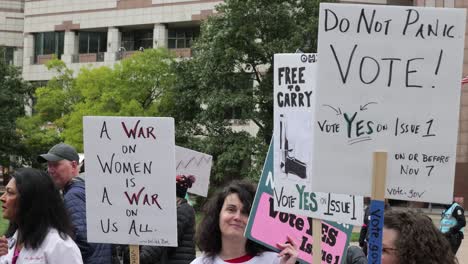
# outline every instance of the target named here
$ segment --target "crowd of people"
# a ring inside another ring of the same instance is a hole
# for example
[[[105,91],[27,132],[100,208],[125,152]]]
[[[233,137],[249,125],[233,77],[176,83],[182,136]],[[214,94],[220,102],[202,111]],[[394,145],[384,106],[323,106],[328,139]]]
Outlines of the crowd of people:
[[[54,146],[45,154],[39,156],[38,160],[47,164],[47,173],[36,169],[25,168],[15,171],[0,198],[2,203],[3,217],[9,221],[9,226],[4,236],[0,238],[0,264],[44,263],[42,264],[118,264],[129,263],[128,247],[108,244],[92,243],[87,242],[85,180],[83,176],[84,165],[80,167],[78,152],[72,146],[61,143]],[[216,264],[239,263],[258,264],[269,263],[294,264],[298,259],[299,252],[298,241],[288,235],[286,243],[277,242],[278,252],[274,252],[244,237],[245,230],[256,192],[256,185],[247,181],[235,181],[229,183],[207,200],[200,223],[195,229],[195,211],[185,198],[188,190],[196,180],[192,176],[178,175],[176,179],[178,247],[140,246],[140,263],[145,264]],[[463,229],[466,224],[463,206],[455,201],[443,211],[439,229],[424,213],[407,210],[385,210],[384,223],[381,264],[406,264],[433,263],[454,264],[458,262],[455,256],[463,238]],[[344,264],[367,264],[367,224],[370,219],[368,209],[361,229],[360,247],[352,246],[348,248]],[[202,252],[201,256],[196,257],[196,245]]]

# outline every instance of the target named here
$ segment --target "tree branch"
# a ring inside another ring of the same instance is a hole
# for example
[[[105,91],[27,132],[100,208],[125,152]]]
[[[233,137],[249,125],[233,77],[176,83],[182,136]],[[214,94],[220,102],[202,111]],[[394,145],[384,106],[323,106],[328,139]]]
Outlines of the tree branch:
[[[259,128],[259,129],[263,130],[264,128],[264,127],[257,119],[253,118],[251,119]]]

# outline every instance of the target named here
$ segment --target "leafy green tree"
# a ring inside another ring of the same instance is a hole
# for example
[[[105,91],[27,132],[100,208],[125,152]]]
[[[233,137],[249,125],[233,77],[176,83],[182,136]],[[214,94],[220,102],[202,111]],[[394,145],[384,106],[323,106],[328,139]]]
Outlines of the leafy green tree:
[[[82,117],[88,115],[119,116],[159,116],[158,104],[163,99],[166,92],[173,84],[175,77],[172,72],[173,56],[165,49],[148,49],[143,52],[139,52],[111,68],[107,67],[93,68],[82,68],[75,78],[72,73],[61,60],[52,60],[47,65],[49,69],[57,72],[56,77],[50,80],[46,86],[37,88],[35,95],[37,102],[35,108],[35,113],[32,117],[24,118],[18,121],[23,129],[24,143],[30,146],[37,146],[37,149],[44,149],[44,144],[48,145],[45,150],[58,141],[64,141],[76,147],[79,152],[83,150],[83,136]]]
[[[304,52],[315,52],[319,6],[319,0],[227,0],[217,7],[217,13],[202,24],[201,35],[194,45],[195,54],[191,67],[192,78],[196,83],[198,102],[203,108],[194,119],[204,129],[192,131],[194,136],[203,136],[199,147],[204,151],[215,156],[215,165],[213,171],[215,184],[234,178],[250,177],[258,178],[273,131],[273,57],[274,53],[293,53],[299,49]],[[234,119],[251,120],[258,126],[258,134],[253,137],[244,132],[236,132],[229,128],[229,117]],[[188,89],[193,89],[194,84],[188,84]],[[226,115],[231,112],[235,115]]]
[[[10,166],[10,162],[12,155],[17,155],[21,154],[21,149],[19,146],[20,139],[16,132],[16,119],[24,114],[25,109],[24,108],[28,92],[29,86],[22,81],[19,69],[14,66],[7,64],[4,55],[3,48],[0,47],[0,129],[0,165],[6,167]]]
[[[36,100],[32,116],[25,116],[17,119],[18,133],[21,138],[21,145],[23,148],[22,158],[25,163],[30,164],[34,167],[39,167],[41,166],[36,159],[39,154],[47,152],[50,147],[63,140],[62,135],[64,128],[63,124],[65,119],[63,113],[69,112],[74,102],[71,100],[70,91],[74,85],[73,72],[66,67],[64,62],[57,59],[53,59],[46,64],[48,69],[56,72],[56,76],[47,82],[46,86],[35,87],[35,92],[30,96]]]

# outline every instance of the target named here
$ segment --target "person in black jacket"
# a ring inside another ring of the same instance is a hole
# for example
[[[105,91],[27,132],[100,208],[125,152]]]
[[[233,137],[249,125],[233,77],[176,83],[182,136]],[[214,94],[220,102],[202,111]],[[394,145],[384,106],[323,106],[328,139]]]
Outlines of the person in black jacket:
[[[177,175],[176,180],[177,210],[178,247],[141,246],[140,249],[140,264],[189,264],[195,257],[195,245],[194,241],[195,227],[195,214],[194,209],[190,206],[185,198],[188,188],[190,188],[195,181],[195,177],[191,175],[187,176],[183,175]]]

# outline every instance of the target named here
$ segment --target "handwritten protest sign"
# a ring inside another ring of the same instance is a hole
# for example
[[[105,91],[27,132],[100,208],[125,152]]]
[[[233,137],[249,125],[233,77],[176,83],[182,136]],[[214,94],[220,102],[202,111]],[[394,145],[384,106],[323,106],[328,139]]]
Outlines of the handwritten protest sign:
[[[396,199],[447,203],[452,199],[458,126],[461,69],[465,34],[465,10],[454,9],[334,4],[321,4],[319,27],[318,51],[320,58],[316,99],[316,113],[317,121],[314,127],[314,143],[313,190],[369,196],[371,189],[372,152],[381,149],[388,151],[388,175],[386,185],[386,197]]]
[[[312,192],[310,185],[304,185],[296,184],[293,186],[285,185],[277,188],[276,179],[275,177],[274,200],[274,209],[283,212],[309,216],[313,218],[331,221],[340,221],[338,222],[354,225],[362,225],[363,221],[364,204],[362,196],[358,196],[317,192]]]
[[[313,111],[315,104],[315,88],[318,54],[299,54],[275,54],[274,75],[274,173],[275,184],[274,195],[274,209],[279,211],[307,216],[315,218],[362,226],[363,216],[363,196],[358,196],[313,192],[311,190],[311,181],[313,140],[312,134],[315,121]]]
[[[209,184],[210,174],[212,163],[212,156],[182,147],[176,146],[175,150],[177,163],[176,167],[176,171],[177,175],[192,175],[195,177],[195,181],[192,186],[188,191],[190,193],[206,197],[207,195]]]
[[[173,118],[132,117],[84,117],[84,147],[86,159],[86,198],[88,237],[88,242],[94,242],[141,245],[177,246],[177,229],[175,185],[175,176],[174,123]]]
[[[294,181],[302,183],[309,183],[311,177],[313,129],[313,120],[315,80],[317,67],[317,54],[274,54],[274,62],[274,145],[275,146],[274,153],[275,179],[278,181]]]
[[[265,162],[261,178],[258,185],[256,194],[247,225],[245,236],[249,239],[275,250],[277,243],[286,241],[286,236],[289,235],[297,241],[299,246],[299,259],[301,263],[312,263],[312,218],[296,215],[292,213],[277,212],[274,208],[273,188],[275,183],[273,176],[273,144],[271,144]],[[321,232],[322,263],[335,264],[343,263],[343,257],[347,249],[352,229],[351,225],[322,221]]]

